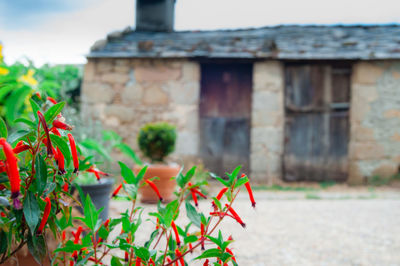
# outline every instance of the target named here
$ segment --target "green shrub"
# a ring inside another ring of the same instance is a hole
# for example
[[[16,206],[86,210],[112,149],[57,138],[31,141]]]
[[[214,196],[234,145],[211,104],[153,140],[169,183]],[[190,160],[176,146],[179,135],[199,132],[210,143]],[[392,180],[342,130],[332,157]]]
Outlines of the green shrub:
[[[163,162],[166,156],[173,152],[175,148],[176,139],[177,135],[175,126],[169,124],[164,122],[158,123],[150,123],[144,126],[140,131],[138,137],[138,144],[140,149],[144,155],[150,159],[152,163],[155,162]]]

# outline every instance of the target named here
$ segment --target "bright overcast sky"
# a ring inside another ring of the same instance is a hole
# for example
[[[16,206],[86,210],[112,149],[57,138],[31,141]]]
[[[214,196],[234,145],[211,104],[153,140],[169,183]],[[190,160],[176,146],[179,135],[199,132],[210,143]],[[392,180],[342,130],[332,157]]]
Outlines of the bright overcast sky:
[[[26,56],[34,61],[37,66],[47,62],[52,63],[85,63],[85,56],[89,51],[90,46],[97,40],[105,38],[106,34],[112,31],[123,29],[128,26],[134,27],[135,15],[134,8],[136,0],[0,0],[0,40],[3,44],[6,62],[11,63]],[[280,0],[276,1],[264,0],[177,0],[175,19],[175,30],[184,30],[236,28],[243,28],[282,24],[377,24],[400,23],[400,0]]]

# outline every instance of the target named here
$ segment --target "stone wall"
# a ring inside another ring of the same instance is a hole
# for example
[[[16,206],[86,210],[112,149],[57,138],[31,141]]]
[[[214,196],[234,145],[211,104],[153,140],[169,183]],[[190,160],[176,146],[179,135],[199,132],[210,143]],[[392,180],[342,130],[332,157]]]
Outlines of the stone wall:
[[[389,177],[399,172],[400,160],[400,62],[390,61],[380,62],[361,62],[354,64],[353,69],[351,99],[351,107],[350,122],[351,126],[349,150],[350,169],[349,170],[349,183],[358,184],[365,182],[365,178],[376,175],[383,177]]]
[[[253,72],[252,118],[251,141],[251,152],[250,159],[251,175],[257,182],[270,184],[275,182],[279,179],[281,179],[282,173],[283,140],[284,132],[284,83],[283,66],[280,62],[274,61],[255,62]]]
[[[82,88],[83,114],[101,120],[106,128],[114,130],[123,137],[130,146],[137,148],[137,133],[145,123],[159,121],[167,121],[177,126],[179,136],[175,154],[175,159],[182,163],[181,159],[193,161],[197,156],[199,147],[198,112],[200,69],[198,64],[183,60],[117,59],[90,59],[85,67],[84,79]]]

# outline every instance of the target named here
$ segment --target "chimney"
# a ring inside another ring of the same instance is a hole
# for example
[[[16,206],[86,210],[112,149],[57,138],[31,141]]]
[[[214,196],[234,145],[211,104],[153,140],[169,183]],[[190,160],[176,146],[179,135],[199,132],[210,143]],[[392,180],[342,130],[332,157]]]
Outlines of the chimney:
[[[159,32],[169,32],[173,31],[174,21],[174,10],[175,0],[136,0],[136,31]]]

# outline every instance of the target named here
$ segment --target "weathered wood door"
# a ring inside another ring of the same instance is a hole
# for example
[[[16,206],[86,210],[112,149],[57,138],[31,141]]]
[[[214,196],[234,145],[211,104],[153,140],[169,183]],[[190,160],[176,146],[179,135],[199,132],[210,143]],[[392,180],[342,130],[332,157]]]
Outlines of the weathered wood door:
[[[284,165],[284,179],[288,181],[298,181],[302,180],[317,181],[333,180],[342,181],[347,178],[348,167],[349,116],[350,84],[351,69],[349,65],[336,63],[324,64],[293,64],[286,64],[285,71],[285,105],[286,111]]]
[[[252,64],[201,64],[201,71],[200,115],[200,150],[202,158],[206,168],[215,173],[221,175],[239,165],[243,166],[243,171],[248,171],[249,167],[250,131],[252,79]]]

